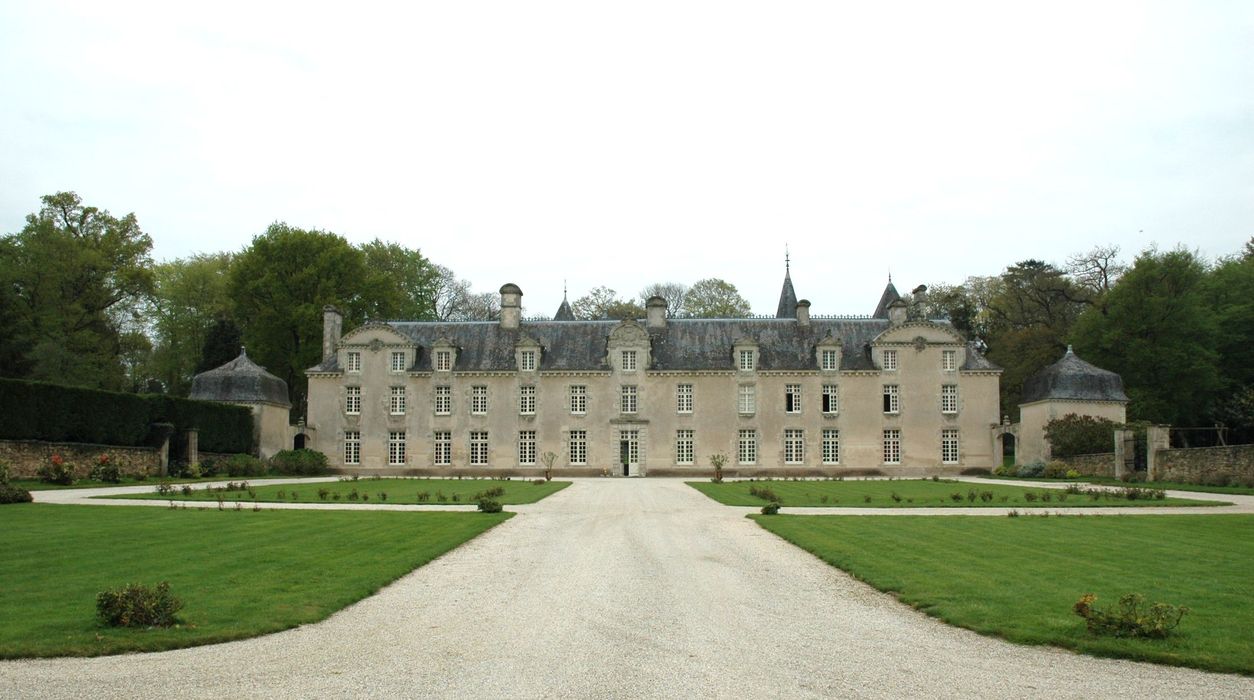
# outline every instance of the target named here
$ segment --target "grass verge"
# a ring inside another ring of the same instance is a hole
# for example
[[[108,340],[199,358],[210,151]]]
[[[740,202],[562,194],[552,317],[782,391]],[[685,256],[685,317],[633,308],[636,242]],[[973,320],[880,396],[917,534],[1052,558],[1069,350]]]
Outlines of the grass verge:
[[[152,492],[106,497],[119,498],[188,501],[222,501],[232,505],[236,502],[345,503],[372,503],[433,505],[476,504],[479,496],[493,489],[502,489],[504,494],[490,498],[504,505],[534,503],[568,486],[572,482],[486,479],[425,479],[384,477],[324,482],[310,482],[276,485],[256,484],[244,479],[235,480],[236,488],[206,486],[199,488],[177,489],[169,495]]]
[[[251,637],[321,620],[505,520],[512,514],[243,510],[227,511],[29,504],[0,507],[0,618],[0,657],[89,656],[136,651],[155,651]],[[150,585],[169,580],[173,593],[184,601],[181,626],[168,629],[135,630],[101,627],[95,620],[96,593],[132,582]]]
[[[1235,485],[1213,486],[1176,482],[1144,482],[1128,483],[1112,477],[1080,477],[1072,479],[1050,479],[1042,477],[988,476],[992,479],[1022,481],[1026,482],[1067,483],[1085,483],[1115,486],[1143,486],[1171,490],[1239,495],[1254,495],[1254,487]]]
[[[1254,515],[1113,516],[1076,516],[1001,518],[952,517],[752,516],[761,526],[850,574],[945,622],[1020,643],[1057,645],[1090,654],[1188,666],[1213,671],[1254,674],[1254,606],[1249,605],[1249,583],[1254,574]],[[1167,602],[1192,608],[1174,634],[1163,641],[1092,636],[1071,608],[1082,594],[1096,593],[1099,607],[1114,604],[1124,593],[1141,592],[1152,602]]]
[[[30,491],[99,488],[106,488],[124,486],[155,485],[160,483],[183,484],[200,484],[227,480],[231,477],[220,476],[195,478],[179,478],[171,479],[159,477],[149,477],[142,479],[137,479],[130,477],[123,477],[119,483],[104,482],[85,479],[76,480],[73,484],[67,485],[47,483],[37,479],[13,479],[10,483]],[[269,475],[268,476],[242,477],[253,481],[288,477]]]
[[[779,498],[785,507],[868,507],[872,508],[975,507],[1053,508],[1139,506],[1200,506],[1227,505],[1221,502],[1173,498],[1130,499],[1112,492],[1071,494],[1056,488],[983,484],[942,479],[903,479],[899,480],[770,480],[710,482],[685,482],[709,497],[725,505],[760,506],[768,502],[767,498],[753,495],[752,491],[766,489]]]

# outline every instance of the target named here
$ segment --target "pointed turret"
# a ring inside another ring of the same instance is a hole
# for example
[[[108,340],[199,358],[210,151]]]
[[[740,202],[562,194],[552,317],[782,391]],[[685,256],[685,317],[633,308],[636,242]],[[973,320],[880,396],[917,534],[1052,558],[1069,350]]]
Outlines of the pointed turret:
[[[872,316],[873,318],[882,319],[889,319],[889,307],[895,302],[902,299],[892,282],[890,274],[888,283]]]
[[[790,276],[790,261],[788,253],[786,251],[786,272],[784,281],[777,310],[776,318],[796,318],[797,299]]]
[[[571,307],[567,299],[567,293],[564,285],[563,300],[553,319],[555,321],[572,321],[576,320]]]

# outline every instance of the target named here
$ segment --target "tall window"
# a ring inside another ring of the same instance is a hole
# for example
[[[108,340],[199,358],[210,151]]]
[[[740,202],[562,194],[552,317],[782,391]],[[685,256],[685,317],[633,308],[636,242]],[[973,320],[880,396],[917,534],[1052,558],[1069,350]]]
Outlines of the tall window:
[[[452,448],[451,449],[452,437],[451,431],[436,431],[434,434],[434,464],[437,466],[447,466],[451,465]]]
[[[840,463],[840,453],[839,430],[835,429],[824,429],[822,435],[822,454],[823,464],[832,465]]]
[[[821,369],[830,371],[838,369],[838,355],[836,350],[832,349],[823,349],[821,352]]]
[[[787,384],[785,388],[785,412],[793,414],[801,413],[802,409],[801,402],[801,384]]]
[[[438,385],[434,387],[434,410],[436,415],[449,415],[451,412],[451,387],[446,385]]]
[[[518,447],[518,460],[520,465],[534,465],[536,462],[536,431],[532,430],[524,430],[519,432]]]
[[[361,387],[357,386],[350,386],[345,388],[346,392],[345,409],[346,414],[351,415],[359,415],[361,412]]]
[[[738,387],[738,412],[741,414],[754,414],[756,411],[756,391],[754,386],[750,385],[743,385]]]
[[[404,351],[394,351],[390,353],[390,368],[393,373],[397,373],[404,372],[406,368],[406,355]]]
[[[624,385],[621,387],[620,402],[620,409],[622,413],[629,414],[633,414],[637,412],[637,398],[638,400],[637,387],[634,385]]]
[[[347,465],[360,465],[360,431],[346,431],[344,435],[344,463]]]
[[[470,459],[470,464],[476,466],[483,466],[488,464],[488,431],[470,431],[469,437]]]
[[[534,415],[536,411],[536,387],[532,385],[519,386],[519,413],[525,415]]]
[[[957,464],[959,461],[959,431],[956,429],[946,429],[942,431],[942,447],[941,454],[943,464]]]
[[[804,431],[801,429],[786,429],[784,435],[784,441],[785,463],[795,465],[804,463]]]
[[[942,369],[946,371],[954,371],[957,367],[957,354],[955,350],[942,350]]]
[[[405,387],[401,386],[394,386],[390,388],[390,396],[389,409],[391,415],[404,415],[406,412],[406,400]]]
[[[678,384],[676,388],[676,398],[677,412],[682,414],[693,413],[693,384]]]
[[[534,371],[536,367],[536,351],[532,350],[524,350],[520,352],[519,360],[520,370],[523,371]]]
[[[690,465],[694,463],[694,431],[691,429],[680,429],[676,432],[675,455],[675,460],[677,465]]]
[[[620,441],[625,441],[627,444],[627,459],[630,464],[639,464],[639,430],[619,430]]]
[[[900,464],[901,460],[901,438],[899,429],[887,429],[883,431],[883,462],[886,464]]]
[[[633,350],[623,350],[621,353],[621,371],[635,371],[637,367],[637,351]]]
[[[741,371],[752,371],[755,365],[754,360],[754,352],[751,350],[740,350],[738,357],[738,366]]]
[[[756,431],[749,429],[739,429],[738,450],[738,464],[756,464],[757,460],[757,438]]]
[[[839,394],[837,385],[823,385],[822,390],[822,412],[825,414],[835,414],[839,412]]]
[[[452,362],[452,352],[449,350],[439,350],[435,352],[435,361],[434,363],[436,371],[450,371]]]
[[[583,430],[571,430],[570,435],[569,460],[571,465],[587,465],[587,431]]]
[[[586,414],[587,406],[587,389],[586,385],[571,385],[569,388],[570,404],[570,412],[573,414]]]
[[[887,349],[883,351],[883,357],[882,368],[886,371],[893,371],[898,369],[898,361],[897,350],[893,349]]]
[[[898,385],[883,385],[883,412],[889,414],[896,414],[900,412],[900,408],[899,389]]]
[[[941,403],[941,407],[942,413],[950,414],[957,413],[958,409],[958,389],[957,385],[946,384],[942,386]]]
[[[388,447],[389,465],[395,466],[404,465],[406,461],[406,444],[405,440],[406,434],[404,431],[391,431],[389,434]]]
[[[361,353],[358,351],[346,351],[346,371],[350,373],[361,373]]]
[[[486,414],[488,410],[488,394],[486,386],[479,385],[472,386],[471,407],[471,414]]]

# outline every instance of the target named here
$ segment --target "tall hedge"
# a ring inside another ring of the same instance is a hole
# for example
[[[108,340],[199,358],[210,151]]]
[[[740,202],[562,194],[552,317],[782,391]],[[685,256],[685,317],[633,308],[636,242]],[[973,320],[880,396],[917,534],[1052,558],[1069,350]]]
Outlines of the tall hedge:
[[[53,442],[80,442],[125,446],[145,446],[152,423],[173,423],[178,440],[188,428],[199,428],[199,445],[202,450],[214,452],[250,452],[252,448],[253,420],[250,410],[245,407],[157,395],[138,395],[10,379],[0,379],[0,439],[37,440]]]

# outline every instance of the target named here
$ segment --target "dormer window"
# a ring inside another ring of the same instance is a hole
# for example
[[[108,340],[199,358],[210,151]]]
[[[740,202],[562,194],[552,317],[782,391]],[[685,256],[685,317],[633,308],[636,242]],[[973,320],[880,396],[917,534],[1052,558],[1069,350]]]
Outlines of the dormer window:
[[[390,354],[390,368],[391,372],[396,373],[404,372],[406,368],[406,353],[403,351],[392,351]]]
[[[621,371],[635,371],[637,367],[637,350],[623,350],[621,353]]]
[[[821,349],[821,369],[825,371],[833,371],[839,369],[839,359],[838,352],[834,349]]]
[[[882,369],[885,371],[896,371],[898,368],[898,359],[897,350],[893,349],[884,349],[882,357]]]
[[[955,371],[957,368],[957,350],[942,350],[942,369],[945,371]]]
[[[452,362],[452,350],[436,350],[434,354],[434,367],[436,371],[446,372],[451,370]]]
[[[536,350],[523,350],[519,352],[519,370],[528,372],[536,370]]]
[[[756,352],[751,349],[742,349],[738,351],[738,367],[740,371],[754,371],[756,364]]]
[[[350,373],[361,373],[361,355],[360,351],[348,351],[345,353],[346,357],[346,371]]]

